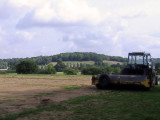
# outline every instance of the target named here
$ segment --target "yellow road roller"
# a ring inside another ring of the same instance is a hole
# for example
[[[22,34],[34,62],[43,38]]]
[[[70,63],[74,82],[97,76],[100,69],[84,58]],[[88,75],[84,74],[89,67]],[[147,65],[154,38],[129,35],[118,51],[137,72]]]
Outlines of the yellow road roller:
[[[111,74],[101,74],[94,76],[92,76],[92,85],[94,85],[99,89],[105,89],[113,85],[135,85],[142,86],[147,89],[149,89],[155,85],[158,85],[159,82],[158,77],[155,73],[155,67],[154,67],[152,59],[150,53],[140,52],[133,52],[128,54],[128,64],[122,69],[121,74],[117,75]]]

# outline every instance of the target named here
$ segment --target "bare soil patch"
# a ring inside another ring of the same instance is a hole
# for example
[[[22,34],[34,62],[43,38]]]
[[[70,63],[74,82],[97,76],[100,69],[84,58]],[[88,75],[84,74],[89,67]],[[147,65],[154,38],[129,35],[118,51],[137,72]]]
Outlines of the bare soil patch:
[[[43,75],[31,76],[18,76],[2,75],[0,78],[0,116],[4,116],[8,114],[17,113],[23,110],[31,108],[37,107],[35,106],[52,104],[72,98],[84,95],[100,93],[99,92],[94,86],[91,86],[91,77],[89,76],[53,76],[47,75],[41,76]],[[82,88],[73,90],[66,90],[65,87],[68,86],[82,86]],[[46,93],[52,93],[50,94],[44,94]],[[40,94],[40,93],[45,93],[41,95]]]

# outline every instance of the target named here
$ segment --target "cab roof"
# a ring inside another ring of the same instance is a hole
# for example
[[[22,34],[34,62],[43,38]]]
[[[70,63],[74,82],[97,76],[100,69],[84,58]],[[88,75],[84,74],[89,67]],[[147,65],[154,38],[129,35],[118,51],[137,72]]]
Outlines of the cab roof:
[[[127,54],[130,55],[137,55],[146,56],[150,56],[150,53],[140,52],[134,52]]]

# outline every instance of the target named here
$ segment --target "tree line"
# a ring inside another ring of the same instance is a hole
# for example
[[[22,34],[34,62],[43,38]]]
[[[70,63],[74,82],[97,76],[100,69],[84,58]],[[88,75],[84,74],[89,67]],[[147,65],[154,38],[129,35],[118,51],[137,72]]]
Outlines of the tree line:
[[[126,62],[127,60],[127,58],[125,58],[117,56],[110,56],[102,54],[99,54],[91,52],[75,52],[71,53],[63,53],[51,56],[42,56],[27,58],[18,58],[4,59],[0,59],[0,69],[4,68],[8,66],[10,69],[14,69],[14,70],[16,69],[16,65],[21,62],[25,60],[30,60],[30,59],[35,61],[37,65],[46,65],[52,62],[57,62],[60,58],[63,61],[93,61],[97,62],[105,60],[111,61]]]
[[[31,60],[27,60],[23,61],[18,64],[17,63],[16,69],[16,73],[21,74],[55,74],[57,72],[64,72],[66,74],[71,75],[75,75],[79,72],[81,72],[81,74],[88,75],[92,75],[105,73],[110,74],[119,74],[126,65],[125,63],[123,64],[118,64],[120,63],[109,65],[105,63],[91,65],[89,64],[85,64],[87,65],[82,64],[82,66],[66,66],[60,58],[57,62],[58,63],[54,66],[53,64],[49,64],[43,67],[38,67],[38,66],[35,61]],[[157,63],[155,67],[158,75],[160,72],[160,63]]]
[[[71,75],[75,75],[79,72],[81,72],[81,74],[88,75],[93,75],[102,73],[115,74],[119,74],[123,65],[120,65],[119,63],[111,65],[105,64],[104,63],[100,65],[95,65],[97,64],[92,65],[88,64],[81,66],[70,66],[70,67],[65,65],[61,59],[60,58],[57,62],[57,64],[55,66],[52,64],[51,63],[43,67],[38,67],[38,66],[35,61],[31,60],[27,60],[23,61],[16,65],[16,73],[21,74],[55,74],[57,72],[64,72],[64,74]]]
[[[82,72],[83,74],[93,74],[93,71],[91,70],[99,71],[102,73],[104,71],[110,73],[119,73],[121,69],[122,69],[124,65],[117,64],[109,66],[109,65],[103,63],[104,60],[112,61],[123,62],[125,63],[127,60],[127,58],[125,58],[117,56],[111,56],[89,52],[75,52],[73,53],[63,53],[51,56],[42,56],[27,58],[20,58],[4,59],[0,59],[0,69],[4,69],[8,67],[9,67],[9,72],[15,72],[17,69],[17,65],[18,65],[24,61],[34,61],[37,66],[44,66],[44,68],[42,69],[38,67],[39,68],[35,71],[38,73],[41,73],[48,74],[53,72],[50,71],[54,70],[52,71],[56,70],[53,73],[61,71],[63,71],[66,69],[72,71],[74,70]],[[64,64],[63,61],[94,61],[95,64],[93,65],[88,65],[80,63],[77,63],[77,65]],[[153,58],[155,65],[155,69],[157,72],[157,74],[160,74],[160,58],[155,58],[154,60]],[[48,63],[57,62],[56,66],[53,66]],[[88,73],[87,72],[88,70]]]

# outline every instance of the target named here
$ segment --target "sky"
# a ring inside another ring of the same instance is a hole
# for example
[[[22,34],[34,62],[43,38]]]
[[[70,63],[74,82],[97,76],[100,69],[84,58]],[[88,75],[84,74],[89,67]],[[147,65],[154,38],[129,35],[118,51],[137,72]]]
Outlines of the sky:
[[[34,57],[42,55],[45,56],[53,55],[61,53],[70,52],[95,52],[101,54],[109,55],[127,57],[128,52],[147,52],[151,53],[153,57],[160,58],[160,0],[0,0],[0,59],[13,58],[17,58]]]

